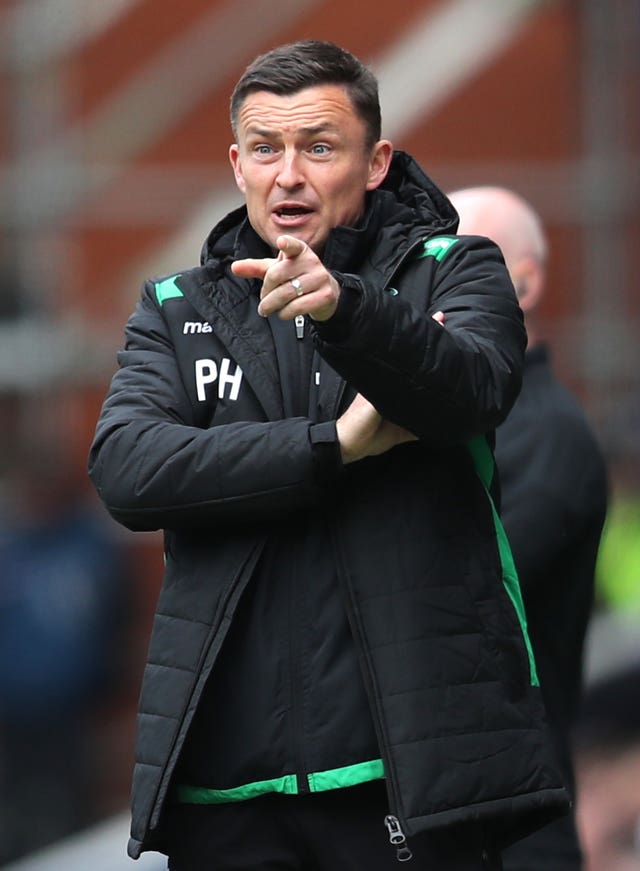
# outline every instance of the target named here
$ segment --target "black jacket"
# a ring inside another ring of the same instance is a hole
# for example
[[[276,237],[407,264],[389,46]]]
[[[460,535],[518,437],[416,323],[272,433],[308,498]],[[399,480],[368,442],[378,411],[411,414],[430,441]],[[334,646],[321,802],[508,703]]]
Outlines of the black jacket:
[[[527,352],[522,390],[507,420],[496,432],[496,458],[500,474],[502,497],[502,516],[520,578],[528,622],[550,726],[565,782],[573,793],[573,775],[569,737],[576,718],[581,693],[585,636],[593,602],[595,564],[607,506],[607,480],[604,458],[579,403],[553,375],[546,346],[539,345]],[[507,871],[532,871],[546,864],[556,871],[578,871],[582,866],[573,815],[568,815],[517,844],[504,856]]]
[[[484,238],[454,236],[456,216],[449,203],[408,156],[398,153],[384,187],[373,195],[362,228],[335,228],[322,258],[344,287],[337,315],[314,328],[319,376],[308,417],[286,418],[271,329],[256,313],[256,285],[231,275],[229,261],[246,255],[245,210],[232,213],[213,231],[201,267],[145,286],[143,297],[127,328],[127,344],[102,411],[90,459],[90,473],[111,514],[132,529],[165,529],[166,574],[158,605],[141,695],[130,854],[162,847],[161,813],[185,736],[242,594],[275,527],[300,510],[324,510],[331,537],[333,562],[343,587],[385,771],[390,807],[409,835],[425,829],[471,822],[485,823],[495,838],[506,841],[532,829],[565,808],[567,798],[547,754],[535,665],[529,650],[517,581],[492,499],[493,460],[487,436],[505,417],[519,389],[525,336],[520,312],[499,251]],[[335,421],[356,390],[366,396],[385,417],[412,431],[420,440],[343,468],[337,447]],[[438,309],[446,314],[444,329],[430,317]]]

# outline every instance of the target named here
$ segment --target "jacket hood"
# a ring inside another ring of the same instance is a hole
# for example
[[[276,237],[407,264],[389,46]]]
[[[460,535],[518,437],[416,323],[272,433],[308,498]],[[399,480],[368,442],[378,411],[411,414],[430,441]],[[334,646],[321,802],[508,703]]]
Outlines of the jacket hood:
[[[390,191],[398,201],[411,209],[414,213],[414,220],[417,219],[435,233],[442,234],[456,234],[459,220],[457,212],[448,198],[424,172],[416,160],[404,151],[396,150],[387,176],[380,187],[380,191]]]
[[[382,199],[395,200],[396,206],[407,210],[407,225],[420,224],[428,234],[455,234],[458,226],[458,215],[448,198],[423,171],[416,160],[404,151],[396,150],[387,176],[382,184],[370,197],[368,212],[371,208],[371,201]],[[239,229],[248,223],[246,206],[241,206],[228,214],[214,227],[205,241],[201,253],[201,264],[237,256],[236,243]]]

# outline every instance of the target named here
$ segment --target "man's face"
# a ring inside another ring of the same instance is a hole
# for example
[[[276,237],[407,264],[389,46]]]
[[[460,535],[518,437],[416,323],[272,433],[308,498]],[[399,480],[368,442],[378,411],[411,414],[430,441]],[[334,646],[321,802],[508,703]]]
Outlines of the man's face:
[[[634,747],[617,756],[585,757],[579,755],[576,761],[577,787],[576,818],[585,857],[585,871],[640,871],[640,792],[637,787],[640,780],[640,747]]]
[[[329,232],[338,225],[354,225],[364,211],[366,191],[378,187],[386,174],[391,155],[391,144],[382,140],[369,149],[366,145],[366,125],[356,114],[347,91],[339,85],[319,85],[284,97],[262,90],[249,94],[240,108],[237,124],[237,143],[231,146],[229,154],[238,187],[245,195],[250,222],[259,235],[275,250],[277,236],[288,234],[305,241],[316,253],[321,254]]]

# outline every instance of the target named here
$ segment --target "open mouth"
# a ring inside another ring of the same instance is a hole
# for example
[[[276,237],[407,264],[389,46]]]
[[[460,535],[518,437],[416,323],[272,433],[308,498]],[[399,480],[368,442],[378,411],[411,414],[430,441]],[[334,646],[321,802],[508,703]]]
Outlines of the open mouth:
[[[300,206],[292,206],[290,207],[286,206],[275,210],[276,217],[283,219],[300,217],[311,213],[311,209]]]

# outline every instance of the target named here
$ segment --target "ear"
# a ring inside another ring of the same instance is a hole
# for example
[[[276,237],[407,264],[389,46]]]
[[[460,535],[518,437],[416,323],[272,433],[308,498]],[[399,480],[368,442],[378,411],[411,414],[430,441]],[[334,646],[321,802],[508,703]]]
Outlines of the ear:
[[[370,159],[368,181],[367,179],[366,190],[374,190],[384,181],[389,169],[393,154],[393,146],[391,142],[387,140],[380,140],[374,145]]]
[[[521,309],[526,314],[537,307],[542,296],[544,285],[544,279],[543,268],[535,258],[527,257],[520,260],[513,269],[511,277]]]
[[[236,184],[242,193],[245,193],[245,183],[243,175],[238,145],[234,143],[229,147],[229,158],[234,174]]]

